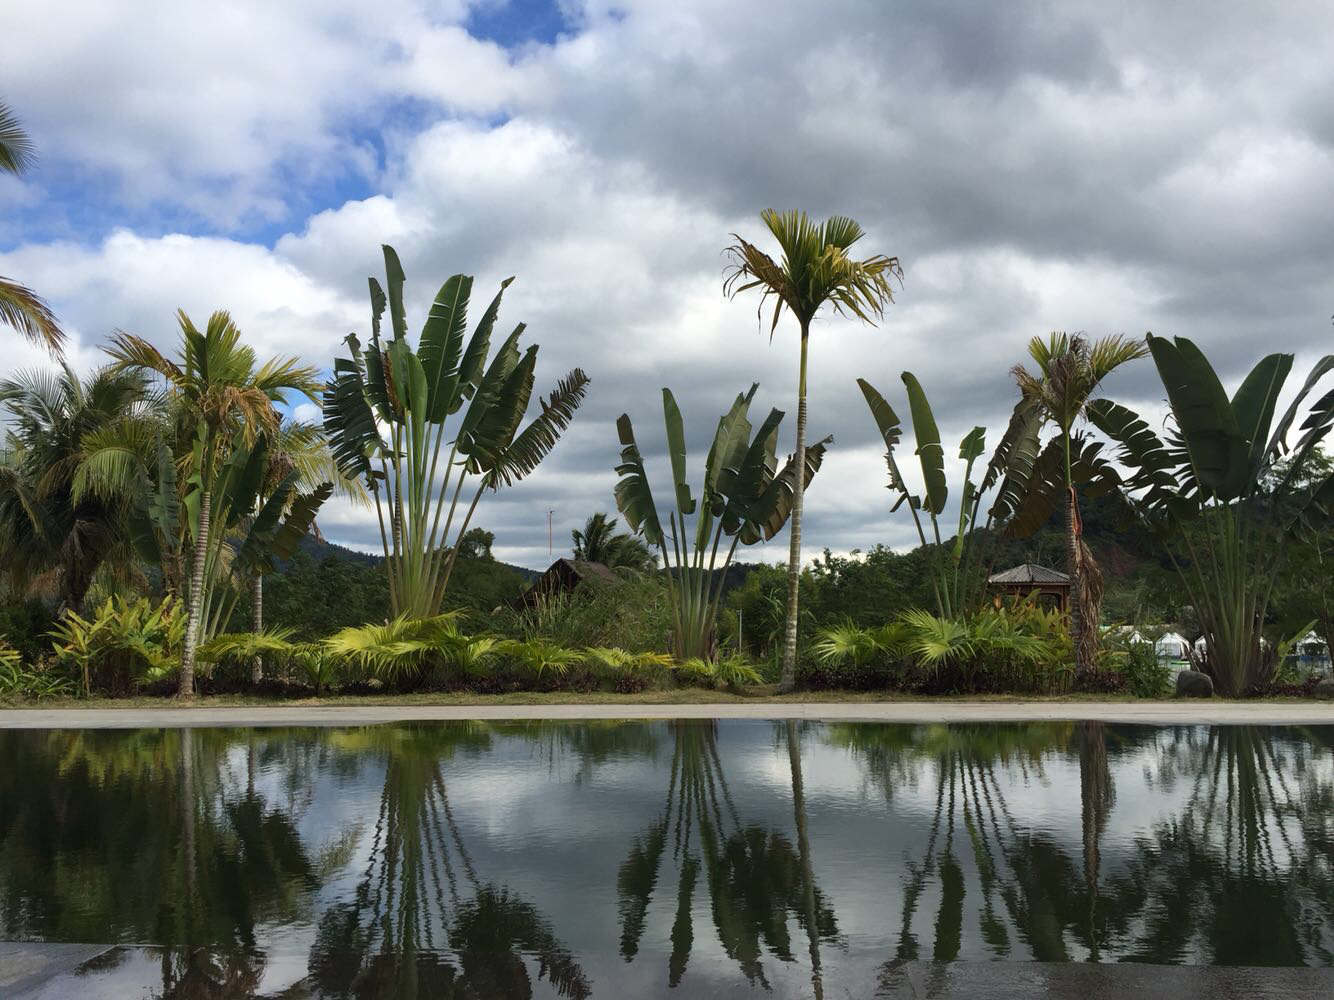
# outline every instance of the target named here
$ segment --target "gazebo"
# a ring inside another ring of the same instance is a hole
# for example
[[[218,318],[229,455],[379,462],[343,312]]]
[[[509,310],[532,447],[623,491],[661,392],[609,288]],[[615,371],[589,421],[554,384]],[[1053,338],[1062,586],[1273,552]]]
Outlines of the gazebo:
[[[1069,603],[1070,577],[1065,573],[1035,564],[1027,563],[990,575],[987,583],[1002,595],[1024,598],[1036,593],[1040,604],[1057,609],[1063,614],[1068,612]]]

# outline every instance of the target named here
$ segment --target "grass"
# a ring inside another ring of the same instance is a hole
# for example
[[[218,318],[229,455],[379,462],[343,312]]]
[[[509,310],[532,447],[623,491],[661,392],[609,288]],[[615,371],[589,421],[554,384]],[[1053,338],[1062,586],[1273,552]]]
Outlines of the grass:
[[[382,705],[450,706],[647,704],[656,705],[685,705],[759,702],[774,703],[909,703],[962,701],[1001,704],[1089,702],[1096,703],[1152,704],[1157,702],[1124,694],[999,695],[993,694],[923,696],[881,691],[814,691],[779,694],[774,685],[763,685],[739,693],[695,688],[674,688],[626,694],[610,692],[519,692],[500,694],[479,694],[467,692],[429,692],[412,694],[334,695],[289,698],[232,694],[197,697],[187,704],[196,707],[335,707]],[[35,700],[0,699],[0,709],[175,709],[185,704],[172,697],[140,696],[120,698],[70,698]],[[1248,704],[1284,702],[1305,703],[1310,699],[1291,697],[1232,699],[1216,697],[1206,701]]]

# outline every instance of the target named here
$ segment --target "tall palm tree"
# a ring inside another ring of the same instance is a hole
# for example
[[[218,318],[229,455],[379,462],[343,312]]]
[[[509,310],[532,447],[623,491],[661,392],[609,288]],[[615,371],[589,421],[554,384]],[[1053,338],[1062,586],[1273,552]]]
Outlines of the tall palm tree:
[[[611,568],[626,568],[638,571],[648,571],[656,568],[657,562],[652,550],[638,537],[629,533],[615,531],[618,521],[604,512],[596,512],[587,519],[584,528],[572,530],[573,554],[576,560],[601,563]]]
[[[1146,342],[1121,335],[1104,336],[1091,343],[1083,335],[1052,332],[1047,339],[1033,337],[1027,349],[1037,368],[1032,372],[1019,363],[1011,369],[1024,399],[1037,407],[1044,421],[1056,425],[1057,433],[1036,461],[1027,499],[1028,512],[1021,512],[1020,524],[1029,527],[1046,522],[1056,491],[1051,488],[1058,483],[1067,509],[1067,556],[1072,588],[1070,624],[1078,675],[1085,676],[1097,665],[1098,625],[1102,592],[1102,573],[1083,538],[1078,486],[1089,478],[1083,470],[1096,460],[1096,445],[1090,446],[1088,440],[1074,430],[1076,423],[1086,418],[1089,406],[1104,379],[1123,364],[1148,355]]]
[[[288,391],[303,393],[314,402],[320,386],[315,368],[300,365],[296,358],[273,358],[259,366],[254,350],[240,343],[240,331],[225,310],[213,313],[201,333],[182,309],[177,315],[182,337],[179,363],[169,359],[143,338],[118,330],[106,351],[123,367],[148,372],[161,376],[193,433],[193,445],[188,464],[190,484],[184,500],[193,529],[194,549],[187,597],[188,619],[181,668],[179,693],[182,698],[193,698],[195,658],[203,610],[204,579],[213,495],[235,443],[254,444],[261,435],[274,435],[281,422],[274,403],[284,402]]]
[[[808,343],[811,323],[823,305],[830,304],[836,314],[853,316],[870,324],[883,317],[885,305],[893,301],[891,278],[903,279],[899,258],[879,255],[854,261],[847,252],[865,234],[857,221],[836,215],[817,225],[801,211],[778,212],[767,208],[760,216],[779,246],[783,256],[779,263],[753,244],[733,233],[734,243],[726,249],[732,263],[724,285],[725,295],[734,296],[755,287],[761,290],[759,314],[774,300],[770,328],[771,341],[783,309],[790,311],[800,327],[796,467],[803,469],[806,457],[807,383]],[[787,616],[782,658],[781,688],[789,691],[795,684],[795,672],[801,551],[801,526],[805,482],[797,481],[791,515]]]
[[[49,307],[35,292],[13,279],[0,276],[0,324],[8,325],[34,343],[44,344],[53,354],[60,354],[65,336]],[[36,162],[35,149],[23,126],[6,105],[0,101],[0,171],[18,176],[27,172]]]
[[[0,382],[0,403],[9,412],[14,459],[0,470],[0,537],[3,541],[5,572],[15,589],[49,586],[58,595],[62,607],[79,610],[96,573],[105,564],[121,571],[130,565],[125,504],[115,498],[81,495],[76,485],[77,471],[85,456],[87,437],[99,428],[144,420],[150,395],[145,381],[138,373],[103,368],[82,379],[63,361],[60,373],[22,372]]]
[[[263,481],[257,494],[261,505],[274,494],[292,473],[297,473],[296,490],[289,493],[289,506],[304,493],[314,489],[323,483],[333,483],[338,494],[360,506],[369,506],[369,496],[359,479],[344,476],[335,461],[320,427],[311,423],[284,419],[273,437]],[[263,631],[263,574],[257,570],[250,576],[251,630],[257,634]],[[263,677],[263,657],[257,654],[252,660],[251,682],[257,684]]]

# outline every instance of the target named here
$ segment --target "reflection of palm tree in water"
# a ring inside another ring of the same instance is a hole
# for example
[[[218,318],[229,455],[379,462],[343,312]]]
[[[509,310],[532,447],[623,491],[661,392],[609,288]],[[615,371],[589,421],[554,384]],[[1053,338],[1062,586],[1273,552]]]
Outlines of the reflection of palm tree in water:
[[[693,899],[702,868],[718,940],[728,957],[736,961],[749,983],[769,987],[762,960],[765,947],[781,961],[795,961],[788,923],[790,915],[807,931],[818,973],[817,939],[836,935],[834,916],[812,879],[808,851],[798,853],[783,834],[754,825],[743,825],[728,787],[717,745],[715,722],[680,721],[669,724],[675,742],[665,806],[659,818],[635,840],[617,878],[622,932],[620,950],[626,962],[636,958],[667,845],[678,867],[674,919],[670,933],[671,952],[668,961],[668,986],[676,987],[683,979],[694,944]],[[804,810],[799,807],[799,842],[805,843]],[[799,764],[793,775],[800,782]]]
[[[984,946],[994,955],[1005,958],[1024,945],[1038,961],[1069,961],[1069,936],[1096,955],[1108,920],[1121,917],[1097,909],[1099,843],[1113,796],[1102,729],[1076,729],[1085,807],[1085,846],[1083,871],[1048,835],[1027,829],[1012,812],[999,771],[1010,770],[1028,781],[1046,781],[1044,756],[1069,745],[1069,725],[904,727],[847,725],[831,727],[831,739],[865,760],[870,780],[890,799],[903,787],[919,787],[924,774],[934,777],[934,807],[924,852],[908,866],[895,962],[929,957],[939,962],[956,960],[962,948],[967,884],[963,861],[970,856],[981,896],[976,906]],[[924,955],[914,923],[920,903],[932,885],[939,897],[929,956]]]
[[[1145,923],[1130,945],[1132,959],[1155,962],[1207,961],[1248,965],[1334,964],[1334,777],[1330,770],[1330,730],[1301,729],[1301,739],[1287,740],[1281,731],[1253,726],[1220,726],[1204,731],[1179,731],[1176,739],[1162,747],[1157,779],[1170,789],[1180,778],[1189,781],[1189,796],[1180,814],[1137,843],[1135,857],[1122,891],[1148,915]]]
[[[534,989],[520,951],[535,955],[539,978],[548,980],[561,996],[584,998],[592,992],[581,968],[557,940],[536,909],[506,889],[480,879],[451,807],[441,761],[461,745],[488,746],[489,732],[474,725],[371,728],[346,739],[350,749],[386,751],[384,785],[366,867],[352,902],[330,908],[323,916],[310,959],[311,981],[324,997],[411,997],[462,996],[481,998],[529,997]],[[441,952],[449,950],[458,964]]]

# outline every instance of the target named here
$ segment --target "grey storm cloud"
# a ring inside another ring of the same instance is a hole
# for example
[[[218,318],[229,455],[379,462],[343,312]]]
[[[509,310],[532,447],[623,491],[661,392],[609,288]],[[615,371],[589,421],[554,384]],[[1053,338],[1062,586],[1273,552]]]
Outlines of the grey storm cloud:
[[[1321,41],[1334,32],[1334,9],[1325,3],[1176,5],[1061,2],[680,3],[567,4],[569,33],[507,54],[461,34],[462,4],[426,22],[411,4],[377,23],[364,51],[344,44],[324,14],[309,13],[319,72],[306,81],[283,72],[274,79],[290,91],[275,115],[227,108],[228,135],[286,135],[197,168],[259,200],[221,212],[224,235],[172,248],[182,268],[172,295],[149,280],[162,238],[150,231],[79,244],[0,243],[0,272],[28,274],[75,324],[85,365],[105,330],[161,315],[150,336],[169,341],[171,307],[231,304],[265,350],[293,350],[326,367],[346,332],[366,329],[365,277],[379,270],[378,243],[393,242],[403,256],[416,317],[447,273],[474,272],[478,299],[515,273],[502,318],[525,321],[542,350],[538,390],[577,364],[594,377],[586,405],[549,461],[524,485],[485,500],[478,516],[506,558],[536,566],[547,558],[546,510],[557,510],[556,546],[593,510],[611,510],[616,416],[629,411],[664,484],[660,387],[671,385],[686,415],[691,452],[700,463],[719,412],[754,380],[762,384],[756,408],[794,410],[796,343],[787,321],[770,341],[751,296],[727,302],[721,289],[731,233],[762,237],[757,211],[768,206],[853,215],[868,229],[863,250],[899,255],[906,274],[897,302],[877,329],[830,315],[817,322],[812,352],[810,426],[836,443],[806,505],[809,552],[912,544],[910,525],[889,514],[877,437],[853,380],[862,375],[901,401],[900,371],[916,371],[931,397],[948,446],[978,423],[999,434],[1015,394],[1009,372],[1030,337],[1052,330],[1192,336],[1233,382],[1265,351],[1291,350],[1307,363],[1328,347],[1334,306],[1334,68]],[[429,112],[385,125],[386,162],[370,173],[376,193],[292,221],[287,234],[264,242],[226,233],[227,219],[306,202],[281,187],[318,170],[296,157],[345,155],[365,175],[364,144],[346,138],[403,99]],[[155,194],[177,210],[193,198],[188,165],[167,168],[179,140],[168,116],[136,147],[165,186]],[[1153,408],[1162,390],[1144,362],[1115,377],[1108,393]],[[331,509],[324,533],[339,542],[375,547],[373,519]],[[89,149],[59,138],[62,116],[86,129],[90,118],[32,90],[36,117],[61,148]],[[263,82],[263,62],[247,59],[242,97]],[[781,560],[782,538],[740,557]],[[300,37],[301,15],[288,12],[277,38]],[[105,68],[101,89],[115,99],[116,74]]]

